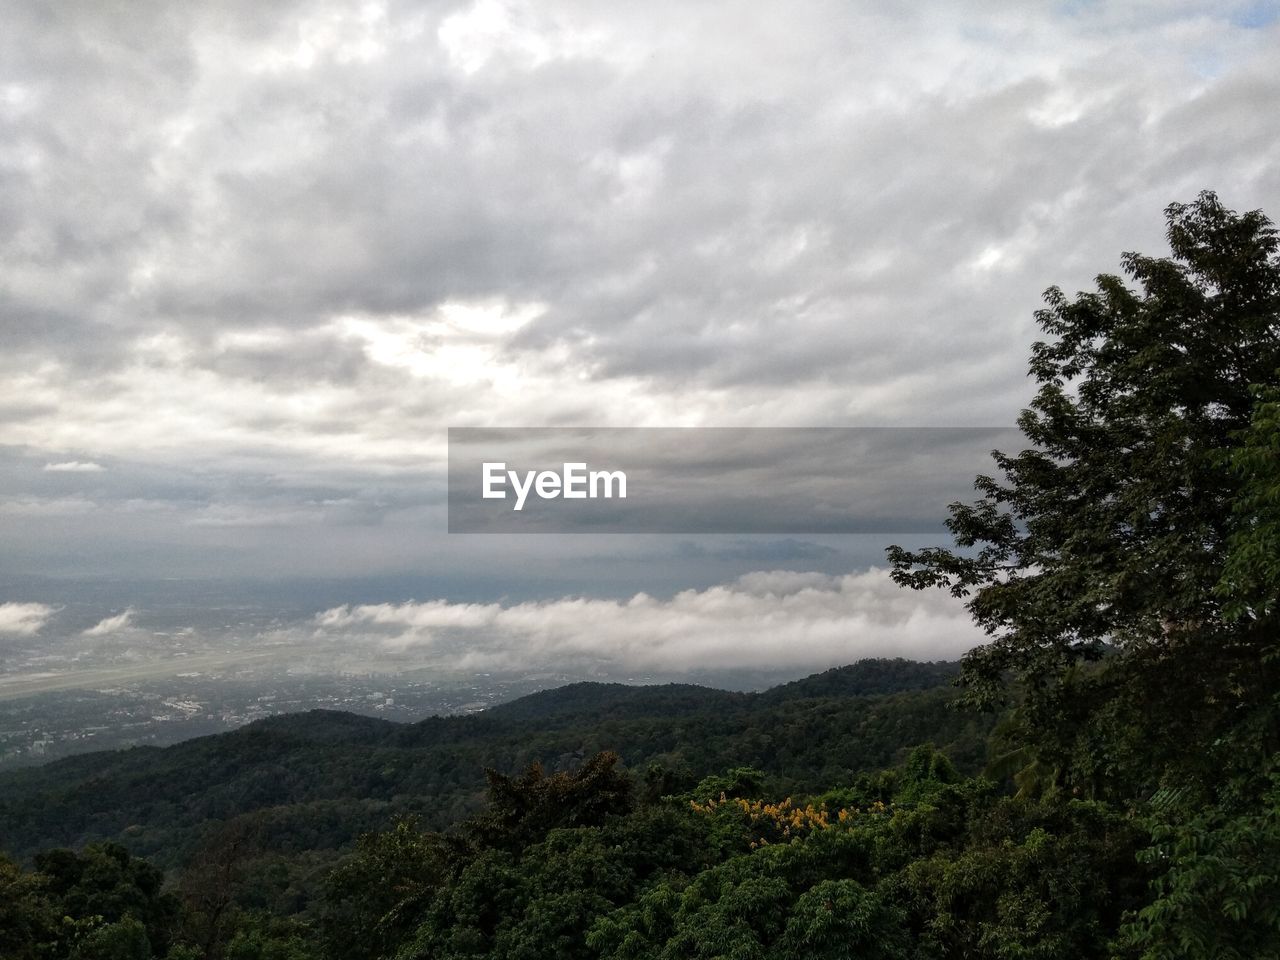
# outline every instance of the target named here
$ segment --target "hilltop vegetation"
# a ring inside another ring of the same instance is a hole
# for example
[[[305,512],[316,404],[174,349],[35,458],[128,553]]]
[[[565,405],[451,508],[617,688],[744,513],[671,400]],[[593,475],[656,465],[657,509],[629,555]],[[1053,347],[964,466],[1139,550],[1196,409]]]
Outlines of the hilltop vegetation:
[[[759,694],[735,693],[685,685],[639,687],[582,683],[526,697],[479,715],[428,719],[410,726],[325,710],[266,719],[240,730],[171,746],[86,755],[0,776],[0,848],[24,858],[39,849],[113,840],[167,868],[180,865],[211,833],[247,819],[271,850],[333,851],[398,814],[416,814],[425,826],[442,829],[474,812],[482,800],[485,768],[516,772],[537,761],[551,769],[571,767],[601,750],[615,750],[632,770],[660,762],[672,787],[687,788],[701,775],[738,765],[753,765],[770,774],[781,790],[815,790],[898,761],[909,747],[928,740],[944,747],[967,772],[982,767],[991,718],[944,709],[957,666],[869,660]]]
[[[695,812],[682,796],[764,789],[779,794],[815,793],[862,778],[875,797],[891,798],[894,778],[872,772],[908,757],[913,744],[939,742],[971,773],[983,766],[992,718],[949,709],[957,665],[871,659],[753,695],[682,685],[646,687],[584,683],[539,693],[473,717],[431,718],[409,726],[327,710],[275,717],[237,731],[175,745],[82,756],[0,777],[0,837],[12,853],[33,859],[29,871],[4,861],[0,884],[11,900],[0,940],[44,951],[14,956],[132,956],[333,957],[377,956],[371,944],[390,950],[384,912],[407,917],[424,890],[406,894],[406,885],[449,876],[471,877],[487,857],[514,862],[541,855],[544,843],[564,829],[610,829],[635,842],[657,830],[684,838],[667,854],[634,849],[631,886],[652,879],[686,853],[704,864],[712,833],[724,831],[723,818]],[[598,748],[603,742],[620,746],[628,764]],[[173,883],[165,889],[155,863],[170,868]]]
[[[976,934],[982,898],[1016,891],[1025,906],[1001,908],[1004,934],[1019,943],[1100,944],[1129,900],[1090,905],[1085,892],[1132,867],[1139,831],[1099,805],[1027,806],[1008,798],[989,780],[965,776],[940,750],[906,745],[943,736],[972,772],[980,765],[991,719],[949,709],[954,666],[868,660],[756,695],[702,689],[580,684],[517,701],[487,716],[430,721],[407,727],[345,714],[317,712],[267,720],[244,730],[171,747],[84,757],[6,777],[5,810],[54,809],[47,822],[101,831],[83,852],[37,852],[30,870],[0,861],[5,956],[290,958],[461,957],[668,957],[742,955],[907,957],[911,948],[959,947]],[[327,794],[371,788],[338,771],[361,756],[384,774],[398,750],[415,759],[402,770],[459,762],[458,757],[499,749],[548,753],[557,772],[536,762],[517,775],[482,774],[474,756],[467,790],[484,797],[446,833],[427,830],[421,816],[396,807],[407,791],[376,802],[303,795],[293,804],[268,804],[250,788],[287,771],[315,770],[307,789]],[[161,871],[125,848],[145,849],[162,837],[190,844],[167,889]],[[627,770],[614,753],[556,752],[597,737],[632,738],[636,759]],[[1033,916],[1058,883],[1082,892],[1049,917]],[[974,916],[939,920],[940,904],[972,896]],[[693,752],[645,753],[662,730]],[[135,823],[116,832],[109,812],[127,795]],[[339,853],[358,817],[372,825],[351,850]],[[725,756],[766,758],[761,767],[720,763]],[[546,723],[522,737],[532,716]]]

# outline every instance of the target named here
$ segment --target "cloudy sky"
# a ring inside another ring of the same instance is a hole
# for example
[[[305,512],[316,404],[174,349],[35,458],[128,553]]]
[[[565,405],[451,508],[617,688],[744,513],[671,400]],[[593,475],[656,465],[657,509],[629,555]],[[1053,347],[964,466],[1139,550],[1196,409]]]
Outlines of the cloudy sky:
[[[1041,291],[1052,283],[1079,290],[1128,250],[1163,252],[1162,208],[1211,187],[1233,208],[1280,209],[1280,3],[1257,3],[862,3],[524,3],[6,3],[0,46],[0,521],[1,629],[37,636],[63,599],[23,578],[398,578],[377,597],[334,592],[324,630],[376,620],[365,598],[392,604],[413,631],[420,614],[403,603],[517,598],[466,628],[497,631],[530,601],[568,621],[563,595],[627,598],[651,590],[678,607],[680,589],[771,596],[737,577],[782,568],[828,577],[805,589],[877,624],[893,620],[869,607],[895,602],[840,585],[874,560],[883,544],[782,540],[543,538],[518,546],[444,534],[444,437],[447,426],[980,426],[1008,424],[1030,394],[1024,371]],[[694,633],[703,614],[679,608],[669,620]]]

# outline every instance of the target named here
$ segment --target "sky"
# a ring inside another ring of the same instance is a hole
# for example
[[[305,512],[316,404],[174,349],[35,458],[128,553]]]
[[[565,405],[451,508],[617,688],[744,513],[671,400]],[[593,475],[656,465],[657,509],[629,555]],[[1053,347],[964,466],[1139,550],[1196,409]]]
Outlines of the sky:
[[[0,67],[0,636],[40,640],[91,582],[228,581],[326,585],[297,629],[314,638],[388,631],[407,649],[432,632],[419,621],[453,610],[469,649],[573,646],[583,618],[629,620],[702,642],[702,655],[655,642],[667,663],[732,656],[719,639],[758,617],[741,611],[764,596],[773,631],[742,642],[749,658],[787,662],[805,637],[833,663],[874,647],[948,656],[975,642],[961,611],[939,632],[934,599],[900,597],[863,582],[885,543],[864,538],[531,537],[515,542],[445,533],[445,440],[448,427],[589,426],[1008,426],[1032,394],[1025,370],[1044,288],[1085,289],[1127,250],[1163,254],[1163,207],[1213,188],[1231,208],[1280,211],[1280,3],[747,3],[479,3],[4,3]],[[140,629],[149,611],[126,587],[105,596],[101,634]],[[644,645],[624,630],[601,642],[602,656],[633,657]],[[813,578],[780,593],[761,585],[787,572]]]

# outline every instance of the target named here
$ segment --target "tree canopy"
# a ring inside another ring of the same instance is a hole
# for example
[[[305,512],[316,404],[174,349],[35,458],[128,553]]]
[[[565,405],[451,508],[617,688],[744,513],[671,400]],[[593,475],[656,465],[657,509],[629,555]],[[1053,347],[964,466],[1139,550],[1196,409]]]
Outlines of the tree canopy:
[[[1280,274],[1276,230],[1260,211],[1236,214],[1207,191],[1190,204],[1173,204],[1165,210],[1171,257],[1123,255],[1124,274],[1098,276],[1096,290],[1071,297],[1051,287],[1036,318],[1047,339],[1033,345],[1029,370],[1039,389],[1018,422],[1029,444],[1018,454],[994,453],[1000,475],[978,477],[979,501],[953,504],[948,522],[956,547],[889,551],[897,582],[913,588],[940,586],[968,599],[969,610],[992,638],[967,656],[962,677],[973,702],[990,706],[1019,691],[1028,728],[1053,775],[1078,790],[1133,790],[1174,770],[1178,776],[1204,774],[1185,747],[1235,738],[1247,714],[1257,723],[1251,756],[1275,750],[1276,635],[1277,419],[1274,392],[1280,384]],[[1125,761],[1138,748],[1144,763]],[[1212,767],[1223,758],[1200,754]]]

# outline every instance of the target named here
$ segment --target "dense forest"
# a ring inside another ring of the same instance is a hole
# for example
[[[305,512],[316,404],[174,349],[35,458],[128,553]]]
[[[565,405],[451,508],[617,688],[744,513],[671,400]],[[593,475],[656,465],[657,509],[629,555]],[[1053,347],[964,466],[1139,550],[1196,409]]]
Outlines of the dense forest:
[[[1124,272],[1073,298],[1050,289],[1030,365],[1038,391],[1020,421],[1028,449],[996,456],[997,475],[977,479],[978,501],[951,507],[952,547],[888,551],[895,577],[905,589],[949,589],[991,635],[958,668],[872,660],[757,695],[678,686],[641,688],[580,685],[533,696],[479,716],[399,726],[333,713],[286,717],[175,747],[76,758],[0,779],[0,839],[15,859],[0,861],[0,956],[297,960],[305,958],[1018,958],[1280,958],[1280,267],[1275,229],[1261,213],[1234,214],[1209,193],[1166,211],[1172,258],[1124,255]]]
[[[84,755],[0,776],[0,840],[11,853],[24,858],[41,849],[111,840],[167,869],[180,866],[206,839],[216,825],[251,826],[271,850],[317,852],[338,849],[396,816],[414,814],[425,827],[444,828],[475,812],[484,800],[485,770],[518,771],[536,763],[551,771],[574,769],[587,757],[607,749],[619,753],[631,771],[662,767],[664,784],[688,789],[702,774],[750,764],[768,773],[780,789],[807,792],[901,760],[908,746],[929,740],[945,748],[969,773],[982,768],[991,717],[945,709],[957,665],[873,659],[754,695],[683,685],[637,687],[583,683],[540,693],[471,716],[432,718],[410,726],[328,710],[278,716],[235,731],[170,746]]]

